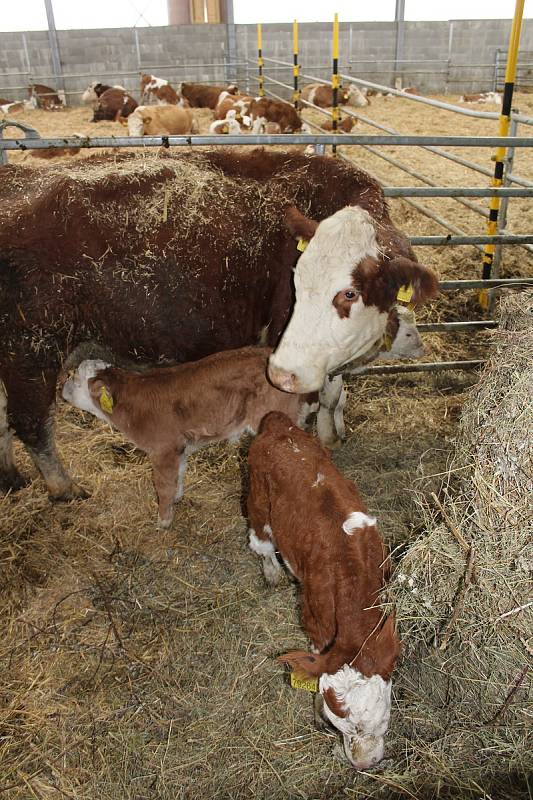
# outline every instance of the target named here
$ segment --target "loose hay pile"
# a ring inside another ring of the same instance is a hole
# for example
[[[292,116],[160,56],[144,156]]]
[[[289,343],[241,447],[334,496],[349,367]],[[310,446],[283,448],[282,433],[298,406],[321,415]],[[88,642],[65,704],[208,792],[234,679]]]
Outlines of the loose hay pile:
[[[427,531],[407,550],[395,573],[393,587],[405,652],[396,683],[398,710],[391,736],[400,736],[406,753],[406,772],[391,779],[399,788],[436,791],[439,786],[460,790],[460,797],[479,796],[479,787],[497,786],[492,797],[526,797],[526,775],[533,765],[531,742],[531,708],[527,703],[532,651],[531,644],[532,492],[533,354],[533,292],[509,297],[502,303],[502,324],[495,336],[495,350],[464,407],[455,455],[446,477],[441,500],[435,497],[422,506]]]

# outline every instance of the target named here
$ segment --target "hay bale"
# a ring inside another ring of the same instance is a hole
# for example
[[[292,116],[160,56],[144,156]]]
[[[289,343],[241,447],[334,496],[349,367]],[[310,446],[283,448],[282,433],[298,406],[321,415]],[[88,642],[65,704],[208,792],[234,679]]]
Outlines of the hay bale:
[[[480,796],[478,787],[500,787],[493,797],[524,796],[526,775],[533,763],[532,750],[527,741],[531,717],[526,704],[531,662],[531,613],[530,576],[533,563],[531,549],[532,446],[530,434],[533,418],[533,292],[512,295],[502,302],[501,326],[494,336],[494,351],[462,411],[460,433],[441,495],[421,504],[426,532],[408,548],[395,573],[392,586],[403,642],[403,661],[395,684],[399,706],[396,723],[397,747],[405,750],[407,763],[401,774],[386,777],[396,785],[424,790],[448,787],[461,791],[461,797]]]

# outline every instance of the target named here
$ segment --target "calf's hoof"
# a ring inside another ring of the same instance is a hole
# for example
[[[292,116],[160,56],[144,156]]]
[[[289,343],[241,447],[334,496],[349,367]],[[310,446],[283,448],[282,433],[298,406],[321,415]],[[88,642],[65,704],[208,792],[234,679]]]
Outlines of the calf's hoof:
[[[171,527],[173,520],[173,516],[169,517],[171,518],[161,519],[159,516],[156,525],[156,529],[161,530],[167,530]]]

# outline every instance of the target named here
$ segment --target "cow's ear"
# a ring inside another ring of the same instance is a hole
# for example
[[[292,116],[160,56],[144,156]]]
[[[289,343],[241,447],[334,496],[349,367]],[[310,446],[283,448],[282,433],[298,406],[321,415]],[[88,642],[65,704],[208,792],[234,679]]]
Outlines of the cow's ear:
[[[294,206],[290,206],[285,210],[284,222],[286,227],[295,240],[304,240],[309,241],[314,235],[319,223],[307,217]]]
[[[415,261],[402,257],[398,257],[385,264],[385,270],[389,280],[395,289],[399,290],[403,287],[412,287],[413,292],[410,301],[414,304],[422,303],[438,295],[438,278],[435,272],[429,268]]]

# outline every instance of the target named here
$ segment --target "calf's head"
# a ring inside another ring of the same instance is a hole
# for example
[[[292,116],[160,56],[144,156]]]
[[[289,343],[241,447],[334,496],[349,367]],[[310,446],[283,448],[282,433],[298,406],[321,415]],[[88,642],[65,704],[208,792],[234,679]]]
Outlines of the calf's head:
[[[431,270],[407,258],[385,258],[379,250],[374,222],[367,211],[358,206],[347,206],[319,223],[307,218],[292,206],[286,213],[286,225],[294,238],[307,241],[307,245],[295,268],[294,281],[296,299],[292,316],[275,351],[269,360],[269,376],[272,383],[285,391],[303,393],[319,390],[323,385],[327,374],[365,353],[385,332],[388,316],[401,286],[410,284],[413,288],[412,303],[418,303],[437,294],[437,278]]]
[[[76,370],[65,382],[62,389],[62,397],[76,407],[89,412],[106,422],[110,421],[109,413],[112,413],[113,403],[112,391],[109,385],[109,381],[104,379],[107,375],[106,371],[112,367],[107,363],[100,360],[83,360]]]

